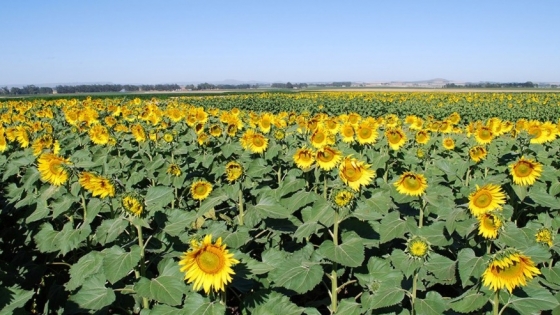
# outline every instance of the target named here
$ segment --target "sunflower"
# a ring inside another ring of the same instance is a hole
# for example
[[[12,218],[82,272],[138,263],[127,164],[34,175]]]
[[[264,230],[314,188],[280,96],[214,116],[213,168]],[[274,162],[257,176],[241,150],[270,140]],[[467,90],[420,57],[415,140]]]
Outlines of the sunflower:
[[[522,156],[519,160],[514,163],[509,165],[511,174],[513,178],[513,181],[516,185],[527,186],[533,185],[540,176],[542,171],[542,165],[534,160],[526,158]]]
[[[360,186],[365,186],[371,183],[371,182],[375,176],[375,172],[369,169],[371,166],[350,156],[347,156],[342,162],[339,167],[339,175],[342,181],[353,189],[359,192]]]
[[[469,208],[472,214],[477,217],[489,211],[501,209],[503,204],[505,204],[506,195],[501,189],[501,187],[494,184],[488,184],[481,187],[477,186],[475,191],[469,195]]]
[[[453,139],[449,137],[447,137],[443,139],[442,144],[445,149],[449,150],[453,150],[455,147],[455,143]]]
[[[385,131],[385,135],[389,144],[389,145],[393,150],[397,150],[405,144],[407,139],[406,134],[399,128],[391,128]]]
[[[529,122],[526,128],[531,137],[530,143],[539,144],[541,144],[547,142],[548,135],[547,134],[539,121],[532,121],[530,122]]]
[[[220,137],[222,134],[222,130],[221,126],[217,124],[213,124],[210,128],[210,134],[214,137]]]
[[[104,198],[109,196],[110,197],[114,197],[115,193],[115,188],[111,180],[101,176],[93,176],[95,177],[91,179],[91,187],[90,191],[94,197],[98,196],[103,199]]]
[[[423,194],[428,186],[426,178],[422,174],[418,174],[411,172],[406,172],[400,176],[398,180],[394,184],[394,185],[399,193],[412,196],[419,196]]]
[[[479,126],[476,131],[474,135],[476,140],[478,144],[487,144],[491,142],[494,136],[494,132],[493,132],[491,127],[485,126]]]
[[[272,125],[274,121],[274,117],[273,114],[269,113],[263,113],[258,121],[258,124],[260,131],[266,134],[270,132],[271,128],[271,124]]]
[[[275,130],[274,134],[274,138],[277,140],[283,140],[285,137],[285,132],[282,130],[278,129],[276,130]]]
[[[375,143],[378,136],[378,133],[376,128],[369,123],[367,122],[363,122],[361,123],[360,123],[356,131],[356,136],[358,143],[363,144],[373,144]]]
[[[223,246],[221,237],[217,239],[215,243],[212,243],[212,235],[206,235],[202,241],[192,240],[191,247],[181,258],[179,262],[180,271],[185,273],[185,280],[189,283],[194,282],[194,290],[199,290],[203,288],[207,295],[212,288],[216,292],[221,291],[225,291],[225,286],[232,281],[231,275],[235,274],[231,267],[233,265],[239,263],[227,249],[225,243]]]
[[[172,134],[170,133],[165,133],[163,137],[164,141],[168,143],[169,143],[173,142],[174,138]]]
[[[267,149],[268,145],[268,138],[261,134],[252,130],[248,130],[244,134],[240,140],[242,147],[255,153],[263,153]]]
[[[478,230],[478,234],[482,236],[487,239],[494,239],[497,237],[499,229],[500,229],[503,223],[501,219],[497,214],[490,212],[486,212],[477,217],[479,223]]]
[[[430,247],[429,243],[423,238],[418,236],[414,236],[407,241],[407,246],[405,252],[409,254],[411,258],[418,259],[423,259],[425,258],[429,255]]]
[[[52,153],[44,153],[39,157],[38,162],[38,169],[40,173],[42,180],[51,183],[52,185],[59,186],[65,183],[68,179],[68,173],[64,166],[71,164],[68,159],[65,159],[59,156]]]
[[[212,184],[204,180],[200,180],[195,182],[191,185],[190,191],[194,199],[202,201],[208,197],[212,190]]]
[[[180,176],[182,173],[181,168],[175,163],[173,163],[168,166],[166,173],[172,175],[176,177]]]
[[[203,132],[199,134],[197,136],[197,141],[199,145],[199,146],[203,146],[209,143],[209,138],[207,134]]]
[[[335,168],[342,158],[341,152],[333,147],[326,146],[321,149],[317,151],[315,158],[319,167],[324,170],[328,171]]]
[[[416,134],[416,135],[415,139],[418,144],[425,144],[429,141],[430,137],[428,131],[424,130],[419,130]]]
[[[333,200],[335,205],[339,208],[350,207],[353,203],[355,195],[352,191],[346,189],[342,189],[333,194]]]
[[[100,124],[95,124],[90,128],[89,133],[90,138],[93,143],[97,145],[104,145],[108,143],[109,139],[109,133],[106,127]]]
[[[487,154],[487,151],[485,147],[480,145],[478,145],[469,149],[469,154],[472,160],[477,163],[486,158]]]
[[[137,217],[141,216],[142,215],[144,210],[144,206],[142,202],[139,197],[135,194],[128,193],[123,196],[122,201],[122,205],[124,210],[128,213]]]
[[[241,164],[235,161],[231,161],[226,164],[225,170],[228,182],[232,182],[239,178],[243,173],[243,168]]]
[[[142,143],[140,142],[145,142],[147,139],[146,134],[142,126],[138,124],[134,124],[136,125],[131,126],[130,130],[134,137],[137,142]]]
[[[346,123],[342,125],[339,131],[342,138],[342,141],[346,143],[351,143],[354,141],[354,137],[355,133],[352,124],[348,123]]]
[[[304,147],[297,150],[293,157],[295,163],[298,168],[305,170],[311,167],[315,161],[315,152],[311,149]]]
[[[531,279],[535,276],[541,274],[540,270],[537,268],[531,258],[527,256],[515,249],[507,249],[494,255],[488,266],[482,276],[483,284],[489,288],[495,291],[505,288],[511,293],[513,289],[519,286],[525,286],[528,279]]]
[[[325,146],[333,143],[334,141],[331,140],[332,137],[329,135],[325,128],[321,127],[317,127],[313,132],[310,138],[311,145],[316,148],[319,149]]]
[[[6,137],[5,137],[3,132],[0,132],[0,152],[3,152],[7,150],[7,144]]]
[[[545,227],[543,227],[539,229],[535,235],[536,241],[538,243],[545,244],[552,248],[553,245],[553,241],[554,237],[553,236],[552,229]]]

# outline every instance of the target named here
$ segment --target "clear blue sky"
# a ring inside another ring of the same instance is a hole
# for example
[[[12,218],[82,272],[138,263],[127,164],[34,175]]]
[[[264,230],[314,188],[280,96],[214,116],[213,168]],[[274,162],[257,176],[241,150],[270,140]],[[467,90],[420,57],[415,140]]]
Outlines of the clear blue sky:
[[[143,1],[139,0],[51,1],[3,1],[0,8],[0,85],[87,82],[103,82],[141,84],[217,81],[229,79],[275,82],[354,81],[368,82],[397,80],[409,81],[439,78],[460,81],[538,82],[547,81],[560,82],[560,1],[403,1],[256,1]]]

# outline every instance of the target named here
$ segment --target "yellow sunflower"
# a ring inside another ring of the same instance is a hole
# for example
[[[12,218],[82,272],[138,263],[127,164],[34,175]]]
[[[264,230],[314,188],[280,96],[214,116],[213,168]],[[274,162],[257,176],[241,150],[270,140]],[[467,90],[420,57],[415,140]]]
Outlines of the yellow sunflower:
[[[94,197],[98,196],[101,198],[110,197],[114,197],[115,193],[115,188],[111,180],[101,176],[94,176],[91,180],[91,187],[90,191]]]
[[[199,200],[201,201],[207,198],[211,192],[213,187],[210,183],[204,180],[200,180],[195,182],[191,185],[190,191],[191,190],[192,195],[195,200]]]
[[[340,151],[334,148],[326,146],[321,149],[317,151],[315,158],[319,167],[324,170],[328,171],[336,167],[342,158],[342,155]]]
[[[420,144],[425,144],[429,141],[430,137],[428,131],[424,130],[419,130],[416,134],[415,141]]]
[[[385,134],[390,147],[394,150],[398,150],[405,144],[407,139],[406,135],[403,130],[397,127],[398,128],[391,128],[385,131]]]
[[[168,166],[166,173],[177,177],[181,175],[182,173],[180,166],[175,163],[173,163]]]
[[[494,184],[488,184],[481,187],[477,186],[475,191],[469,195],[469,208],[472,214],[476,217],[480,216],[485,213],[493,210],[502,209],[502,207],[506,201],[506,197],[505,193],[501,189],[501,187]]]
[[[3,132],[1,132],[0,135],[0,152],[3,152],[7,150],[7,142],[6,137],[5,137]]]
[[[68,179],[68,173],[65,166],[71,164],[70,161],[52,153],[45,153],[40,156],[38,160],[38,169],[40,173],[42,180],[51,183],[52,185],[59,186],[65,183]]]
[[[235,161],[231,161],[226,164],[225,170],[227,179],[230,182],[232,182],[239,178],[243,173],[243,168],[241,164]]]
[[[418,174],[411,172],[406,172],[400,176],[398,180],[394,184],[394,185],[399,193],[412,196],[419,196],[423,194],[428,186],[426,178],[422,174]]]
[[[214,137],[220,137],[222,134],[222,129],[220,125],[216,124],[215,124],[210,127],[210,134]]]
[[[108,143],[109,141],[109,133],[106,127],[100,124],[95,124],[90,128],[89,133],[90,138],[93,143],[97,145],[104,145]]]
[[[197,136],[197,141],[199,145],[199,146],[203,146],[209,143],[209,138],[207,134],[203,132],[199,134]]]
[[[254,133],[252,137],[249,140],[249,149],[254,153],[262,153],[267,149],[268,145],[268,138],[267,138],[263,135],[259,133]]]
[[[485,126],[479,126],[476,131],[474,136],[478,144],[487,144],[491,142],[494,136],[494,134],[491,127]]]
[[[165,133],[163,137],[164,141],[168,143],[169,143],[173,142],[174,138],[172,134],[168,133]]]
[[[122,205],[124,210],[128,213],[137,217],[141,216],[142,215],[144,210],[144,206],[142,202],[139,197],[134,194],[125,194],[122,199]]]
[[[373,144],[376,142],[378,135],[377,129],[369,123],[367,122],[363,122],[361,123],[360,123],[356,131],[356,138],[359,144]]]
[[[443,139],[442,144],[445,149],[449,150],[453,150],[455,147],[455,143],[453,139],[449,137],[447,137]]]
[[[354,141],[354,137],[355,133],[352,124],[348,123],[346,123],[341,126],[339,131],[343,142],[347,143],[351,143]]]
[[[145,142],[147,139],[146,134],[143,127],[141,125],[137,124],[136,124],[132,126],[131,126],[130,130],[134,137],[137,142],[142,143],[140,142]]]
[[[313,132],[310,138],[311,145],[316,148],[319,149],[327,145],[332,144],[333,140],[332,142],[330,139],[331,138],[326,129],[321,127],[317,127]]]
[[[532,279],[535,276],[541,274],[540,270],[537,268],[531,258],[523,254],[519,251],[515,249],[506,249],[493,257],[482,276],[483,284],[489,288],[495,291],[505,288],[511,293],[513,289],[519,286],[525,286],[528,280]]]
[[[212,288],[216,292],[221,291],[225,291],[225,286],[232,281],[231,275],[235,274],[231,267],[239,262],[226,248],[226,244],[222,245],[222,241],[221,237],[217,239],[215,243],[212,243],[212,235],[206,235],[202,241],[192,240],[191,247],[181,258],[179,262],[181,272],[185,272],[185,280],[189,283],[194,282],[194,290],[200,290],[202,287],[207,295]]]
[[[334,203],[337,207],[341,208],[348,207],[352,205],[355,195],[352,191],[345,189],[344,189],[337,191],[333,196]]]
[[[418,236],[413,237],[407,241],[407,246],[405,252],[409,254],[411,258],[418,259],[423,259],[427,257],[429,255],[430,247],[429,243],[423,238]]]
[[[295,163],[298,168],[305,170],[311,167],[315,161],[315,152],[311,149],[305,147],[297,150],[293,157]]]
[[[509,165],[510,171],[513,178],[513,181],[516,185],[527,186],[533,185],[537,179],[541,176],[542,170],[542,165],[534,160],[530,159],[526,159],[525,157],[521,157],[519,160],[514,163]]]
[[[500,229],[503,223],[499,216],[491,212],[486,212],[477,217],[479,223],[478,230],[478,234],[482,236],[487,239],[494,239],[497,237],[499,229]]]
[[[339,166],[339,175],[342,181],[351,188],[359,192],[360,186],[365,186],[371,183],[376,173],[372,170],[370,170],[370,165],[349,156],[343,160]]]
[[[543,227],[538,230],[536,234],[535,233],[536,242],[543,244],[545,244],[552,248],[553,245],[553,241],[554,237],[552,231],[552,229],[545,227]]]
[[[486,158],[487,154],[487,151],[485,147],[480,145],[477,145],[469,149],[469,154],[472,160],[477,163]]]

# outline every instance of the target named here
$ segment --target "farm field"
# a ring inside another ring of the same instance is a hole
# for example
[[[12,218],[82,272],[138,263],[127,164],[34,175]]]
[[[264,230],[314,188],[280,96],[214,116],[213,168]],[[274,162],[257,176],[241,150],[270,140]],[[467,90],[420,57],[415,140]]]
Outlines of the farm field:
[[[132,314],[526,314],[560,312],[559,218],[560,202],[560,93],[466,93],[367,91],[328,91],[312,93],[262,93],[142,98],[138,96],[0,100],[0,246],[0,280],[3,290],[0,313],[69,314],[96,313]]]

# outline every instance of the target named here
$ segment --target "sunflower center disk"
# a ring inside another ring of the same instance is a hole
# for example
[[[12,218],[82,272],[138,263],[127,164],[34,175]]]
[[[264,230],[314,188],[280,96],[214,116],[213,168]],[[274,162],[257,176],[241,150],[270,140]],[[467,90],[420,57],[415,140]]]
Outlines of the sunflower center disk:
[[[399,134],[397,133],[390,133],[388,138],[389,142],[394,144],[399,142],[401,138]]]
[[[253,141],[253,145],[257,147],[260,147],[264,145],[264,141],[260,138],[254,138]]]
[[[214,274],[220,271],[224,264],[224,258],[222,253],[217,249],[212,247],[208,247],[207,249],[200,254],[197,258],[197,264],[200,269],[204,272],[208,274]]]
[[[196,194],[201,195],[205,194],[206,192],[206,187],[203,185],[197,185],[195,189]]]
[[[420,188],[420,184],[419,180],[415,177],[414,176],[410,176],[406,178],[403,183],[406,189],[414,191],[414,190],[418,190]]]
[[[474,203],[477,207],[484,208],[490,205],[492,201],[492,197],[488,192],[484,191],[482,193],[481,191],[474,201]]]
[[[519,177],[525,177],[530,175],[532,171],[531,165],[525,162],[519,162],[514,168],[515,174]]]
[[[523,269],[524,269],[522,264],[517,262],[513,262],[513,264],[505,268],[497,268],[497,273],[500,277],[505,278],[516,278],[522,275],[523,275]]]
[[[362,175],[361,171],[356,169],[350,168],[349,168],[344,171],[344,174],[347,179],[352,182],[356,181],[360,179]]]

